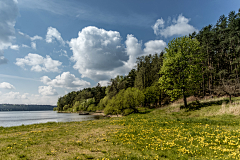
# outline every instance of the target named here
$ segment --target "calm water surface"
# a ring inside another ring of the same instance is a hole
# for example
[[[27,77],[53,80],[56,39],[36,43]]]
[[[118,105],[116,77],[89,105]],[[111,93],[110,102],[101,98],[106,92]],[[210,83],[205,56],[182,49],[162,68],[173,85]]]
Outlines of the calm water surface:
[[[64,122],[79,121],[83,121],[90,120],[99,119],[99,116],[89,115],[79,115],[76,113],[58,113],[55,111],[5,111],[4,112],[0,112],[0,126],[6,127],[15,126],[19,126],[23,124],[25,125],[41,123],[54,122]]]

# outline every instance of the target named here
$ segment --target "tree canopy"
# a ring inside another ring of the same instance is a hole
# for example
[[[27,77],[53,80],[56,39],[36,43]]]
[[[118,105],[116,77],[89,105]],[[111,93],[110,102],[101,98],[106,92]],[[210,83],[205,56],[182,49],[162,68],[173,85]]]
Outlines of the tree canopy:
[[[187,96],[192,95],[201,82],[201,56],[199,42],[195,39],[191,39],[185,36],[185,37],[174,38],[171,42],[169,42],[164,56],[163,65],[160,71],[161,79],[160,77],[159,82],[163,90],[170,96],[172,100],[174,100],[182,96],[184,98],[184,102],[185,106],[187,105],[186,98]]]

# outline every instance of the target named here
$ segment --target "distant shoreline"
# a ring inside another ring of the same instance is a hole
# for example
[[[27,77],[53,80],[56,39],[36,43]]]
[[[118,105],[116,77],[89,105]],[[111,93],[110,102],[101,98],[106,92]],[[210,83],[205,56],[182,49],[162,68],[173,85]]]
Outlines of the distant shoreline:
[[[26,104],[0,104],[0,111],[38,111],[49,110],[53,110],[54,107],[58,107],[57,106],[51,105],[42,105]]]

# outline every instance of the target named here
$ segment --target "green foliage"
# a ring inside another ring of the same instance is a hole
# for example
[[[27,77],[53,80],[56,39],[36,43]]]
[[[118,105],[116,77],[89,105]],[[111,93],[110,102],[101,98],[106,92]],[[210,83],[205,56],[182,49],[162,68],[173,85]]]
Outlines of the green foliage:
[[[97,106],[96,108],[95,104],[90,104],[87,109],[87,111],[91,112],[95,112],[97,110]]]
[[[139,89],[142,90],[148,87],[149,87],[159,80],[159,71],[161,68],[163,60],[163,52],[159,53],[161,54],[156,54],[152,55],[150,54],[146,56],[142,56],[137,58],[137,64],[135,73],[135,75],[136,73],[134,86]]]
[[[106,95],[103,99],[101,99],[98,105],[97,109],[100,110],[104,110],[104,109],[107,105],[109,99]]]
[[[145,97],[145,101],[144,102],[149,105],[150,108],[151,104],[155,103],[156,104],[159,100],[159,98],[161,91],[159,87],[155,85],[152,86],[148,87],[147,87],[144,92]]]
[[[196,39],[191,39],[188,37],[179,37],[181,38],[176,38],[172,40],[172,41],[168,43],[168,47],[166,49],[166,53],[163,61],[163,65],[160,71],[161,77],[159,80],[161,87],[171,98],[172,101],[183,96],[189,96],[193,94],[197,90],[200,85],[201,81],[201,53],[199,52],[200,48],[199,43]]]
[[[126,85],[127,81],[126,82],[126,77],[122,76],[119,76],[119,75],[115,78],[110,80],[111,85],[107,87],[106,92],[107,90],[107,95],[110,99],[115,96],[115,95],[119,93],[120,90],[125,89],[126,89]]]
[[[87,99],[91,99],[94,98],[94,102],[93,102],[96,106],[99,103],[102,98],[104,98],[106,90],[106,87],[100,87],[102,86],[98,83],[99,84],[95,87],[90,88],[86,88],[82,90],[76,92],[74,91],[67,94],[62,97],[59,98],[57,104],[59,112],[60,111],[66,111],[70,109],[68,108],[72,108],[71,110],[75,112],[81,110],[85,110],[88,108],[85,106],[89,106],[92,102],[89,102],[88,104],[84,104]]]
[[[110,100],[109,101],[104,111],[105,114],[120,114],[127,115],[137,111],[136,108],[137,106],[141,105],[144,101],[144,96],[143,92],[135,88],[129,88],[126,90],[122,90],[115,96]]]
[[[36,105],[28,104],[30,105],[20,104],[0,104],[0,111],[33,111],[48,110],[53,110],[55,108],[56,110],[56,106],[48,105]]]
[[[70,105],[68,104],[64,106],[63,109],[64,110],[68,110]]]

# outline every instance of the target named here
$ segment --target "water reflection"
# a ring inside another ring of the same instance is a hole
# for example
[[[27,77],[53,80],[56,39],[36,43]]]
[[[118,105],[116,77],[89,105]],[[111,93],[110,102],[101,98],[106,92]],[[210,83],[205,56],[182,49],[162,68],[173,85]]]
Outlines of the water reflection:
[[[91,115],[80,115],[76,113],[58,113],[54,111],[11,111],[7,112],[0,112],[0,126],[6,127],[15,126],[19,126],[23,124],[25,125],[41,123],[54,122],[62,122],[81,121],[92,120],[101,118],[101,116]]]

